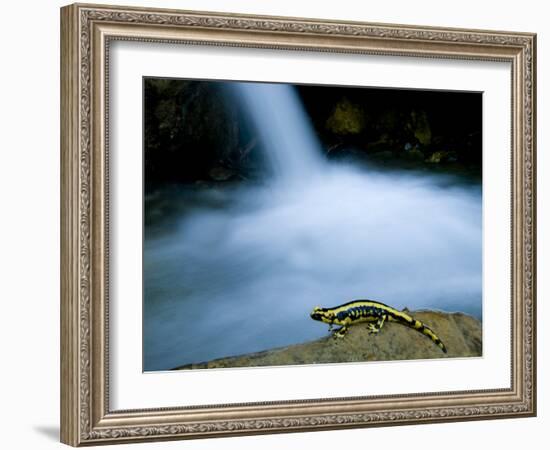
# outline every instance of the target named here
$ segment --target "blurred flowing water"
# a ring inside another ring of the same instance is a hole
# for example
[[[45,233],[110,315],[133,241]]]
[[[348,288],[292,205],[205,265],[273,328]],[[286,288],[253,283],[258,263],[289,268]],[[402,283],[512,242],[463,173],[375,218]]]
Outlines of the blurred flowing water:
[[[482,218],[481,185],[457,177],[407,171],[369,169],[324,161],[318,143],[292,87],[285,85],[236,84],[237,94],[250,113],[274,170],[274,178],[265,184],[200,190],[193,188],[162,192],[162,202],[180,206],[147,225],[144,246],[144,370],[166,370],[184,364],[268,349],[314,339],[327,334],[327,326],[311,320],[308,314],[315,305],[334,306],[353,299],[370,298],[401,308],[425,308],[465,312],[481,318],[482,272]],[[146,215],[155,216],[155,201],[146,206]]]
[[[286,185],[299,183],[322,170],[324,161],[321,157],[320,144],[293,86],[281,84],[257,83],[236,83],[231,85],[233,98],[242,105],[247,119],[254,128],[274,177],[273,182]]]

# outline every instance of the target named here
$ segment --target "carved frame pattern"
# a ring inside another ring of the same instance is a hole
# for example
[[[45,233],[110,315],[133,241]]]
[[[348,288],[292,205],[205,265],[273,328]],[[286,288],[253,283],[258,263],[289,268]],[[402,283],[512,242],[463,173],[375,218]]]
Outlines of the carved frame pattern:
[[[398,424],[529,416],[536,414],[535,255],[536,233],[535,190],[535,69],[536,36],[532,34],[358,23],[341,23],[317,20],[83,5],[72,5],[62,8],[62,348],[62,441],[73,446],[166,438],[184,438]],[[508,61],[512,63],[512,142],[513,173],[512,178],[512,281],[512,386],[510,390],[425,394],[382,397],[259,403],[164,410],[113,412],[108,408],[108,300],[108,258],[108,178],[105,168],[108,163],[108,113],[100,101],[108,95],[105,79],[109,42],[113,39],[121,39],[317,51]],[[341,407],[356,402],[356,410]],[[406,403],[409,399],[417,402],[412,407]],[[285,413],[285,406],[294,412]]]

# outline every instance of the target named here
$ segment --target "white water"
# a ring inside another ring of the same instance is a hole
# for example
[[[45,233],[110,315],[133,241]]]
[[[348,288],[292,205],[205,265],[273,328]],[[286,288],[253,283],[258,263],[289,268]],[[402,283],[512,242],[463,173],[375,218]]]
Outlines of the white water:
[[[236,99],[244,108],[247,118],[255,130],[267,160],[277,179],[287,184],[299,182],[319,171],[323,165],[320,152],[320,145],[308,118],[292,85],[261,83],[236,83],[231,86]]]
[[[333,163],[323,163],[320,149],[315,150],[315,142],[300,105],[284,85],[262,85],[255,98],[250,92],[244,92],[258,128],[266,128],[261,137],[278,167],[278,181],[268,185],[204,191],[200,203],[204,206],[172,218],[172,227],[146,240],[144,257],[145,293],[144,350],[146,370],[169,369],[179,365],[292,344],[326,335],[326,326],[310,319],[308,314],[315,305],[334,306],[353,299],[370,298],[401,308],[433,308],[481,314],[481,188],[454,178],[398,171],[382,172]],[[290,175],[301,183],[280,182]],[[270,106],[276,105],[277,113],[270,112]],[[168,201],[183,201],[176,195]],[[305,136],[297,136],[300,128]]]

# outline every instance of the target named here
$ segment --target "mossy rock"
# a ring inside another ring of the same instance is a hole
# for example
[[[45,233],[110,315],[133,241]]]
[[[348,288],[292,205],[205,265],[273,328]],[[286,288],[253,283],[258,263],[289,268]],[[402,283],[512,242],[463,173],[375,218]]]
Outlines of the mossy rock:
[[[413,110],[410,117],[409,128],[413,133],[418,142],[423,145],[429,145],[432,140],[432,133],[428,117],[425,111],[415,111]]]
[[[429,163],[435,164],[456,160],[456,155],[454,152],[450,152],[446,151],[442,150],[444,151],[436,151],[429,156],[425,161]]]
[[[359,106],[350,102],[346,97],[344,99],[338,102],[332,113],[326,122],[326,129],[331,132],[338,135],[354,135],[359,134],[364,131],[366,123],[365,111]]]
[[[425,157],[424,153],[420,150],[416,148],[414,148],[404,153],[405,158],[409,160],[417,161],[421,161],[425,159]]]

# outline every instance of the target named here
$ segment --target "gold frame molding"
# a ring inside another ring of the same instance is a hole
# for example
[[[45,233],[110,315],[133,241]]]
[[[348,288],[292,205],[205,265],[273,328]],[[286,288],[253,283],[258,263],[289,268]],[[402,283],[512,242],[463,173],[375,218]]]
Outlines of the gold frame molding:
[[[536,415],[536,287],[535,134],[536,34],[527,33],[458,29],[229,14],[77,4],[61,8],[61,441],[74,446],[183,438],[192,438],[359,427],[532,416]],[[108,389],[108,101],[108,71],[109,43],[113,40],[129,40],[312,51],[503,61],[511,63],[512,135],[512,210],[511,386],[507,389],[307,400],[124,411],[110,411]]]

